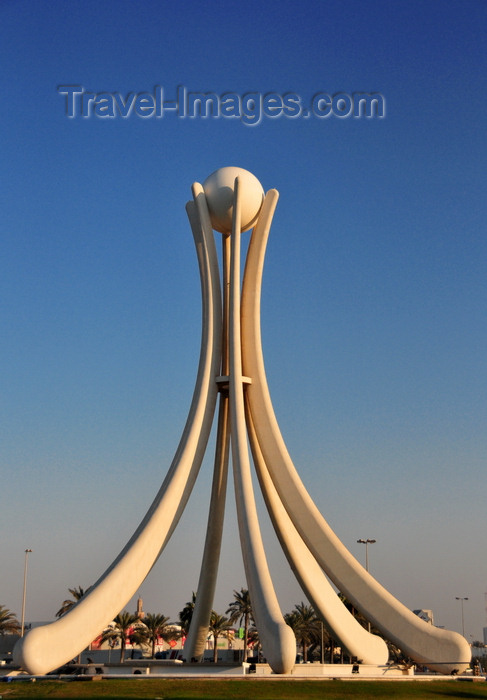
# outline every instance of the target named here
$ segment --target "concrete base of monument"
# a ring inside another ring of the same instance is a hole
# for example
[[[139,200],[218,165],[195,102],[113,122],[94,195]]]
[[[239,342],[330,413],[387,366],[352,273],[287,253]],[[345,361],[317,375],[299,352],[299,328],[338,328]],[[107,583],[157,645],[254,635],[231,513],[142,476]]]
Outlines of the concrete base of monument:
[[[175,677],[239,677],[246,676],[250,678],[310,678],[370,678],[391,678],[410,677],[414,676],[414,670],[396,666],[380,666],[360,664],[322,664],[316,663],[296,664],[288,674],[275,674],[267,663],[251,663],[233,664],[204,662],[200,663],[186,663],[170,661],[141,660],[127,661],[122,664],[90,664],[80,665],[74,672],[83,675],[101,675],[105,677],[126,676]]]
[[[246,663],[238,664],[205,662],[201,663],[186,663],[176,660],[163,660],[141,659],[139,660],[128,660],[123,663],[105,663],[71,664],[48,675],[31,675],[21,670],[5,667],[0,668],[0,680],[9,681],[28,681],[46,679],[94,680],[124,678],[200,678],[243,678],[261,680],[331,680],[335,679],[350,680],[419,680],[481,680],[486,681],[485,675],[475,679],[465,673],[460,676],[439,674],[430,672],[415,672],[414,668],[407,668],[395,665],[382,666],[361,664],[324,664],[316,663],[296,664],[288,674],[275,674],[267,663]]]

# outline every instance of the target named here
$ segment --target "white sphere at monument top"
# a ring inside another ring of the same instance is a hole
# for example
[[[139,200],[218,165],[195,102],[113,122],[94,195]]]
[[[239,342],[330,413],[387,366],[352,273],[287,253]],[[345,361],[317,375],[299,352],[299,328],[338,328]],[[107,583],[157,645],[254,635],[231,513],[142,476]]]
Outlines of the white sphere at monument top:
[[[239,188],[241,204],[241,230],[245,231],[253,227],[258,218],[264,197],[264,191],[258,179],[251,173],[244,169],[236,167],[224,167],[217,170],[207,177],[203,184],[203,187],[207,201],[213,228],[217,231],[224,234],[230,233],[232,228],[233,200],[235,178],[239,176]]]

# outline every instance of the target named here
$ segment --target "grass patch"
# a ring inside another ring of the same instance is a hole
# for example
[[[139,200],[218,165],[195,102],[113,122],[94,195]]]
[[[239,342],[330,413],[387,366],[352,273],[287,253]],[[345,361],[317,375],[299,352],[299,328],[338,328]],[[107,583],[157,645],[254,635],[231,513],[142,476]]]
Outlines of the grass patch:
[[[459,698],[469,699],[487,698],[487,682],[441,681],[395,681],[299,680],[270,680],[252,679],[218,680],[196,679],[105,679],[97,681],[64,681],[60,680],[31,682],[25,681],[14,681],[10,683],[0,683],[0,700],[57,698],[64,699],[130,698],[144,700],[275,700],[313,700],[317,699],[338,700],[349,698],[359,698],[363,700],[372,700],[378,698],[393,698],[399,700],[406,698],[433,700]]]

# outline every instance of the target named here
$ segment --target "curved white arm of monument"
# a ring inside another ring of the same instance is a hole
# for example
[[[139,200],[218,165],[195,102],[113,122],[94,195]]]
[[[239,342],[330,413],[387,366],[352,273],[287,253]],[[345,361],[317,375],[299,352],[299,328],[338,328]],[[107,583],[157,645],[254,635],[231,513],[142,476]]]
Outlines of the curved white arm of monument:
[[[254,462],[265,501],[277,535],[290,566],[307,597],[326,624],[334,639],[338,640],[352,656],[357,657],[361,663],[381,666],[386,664],[389,656],[387,645],[381,637],[369,633],[353,616],[341,601],[320,567],[298,533],[281,502],[265,464],[249,411],[248,411],[247,424]]]
[[[260,302],[263,266],[268,233],[258,222],[250,242],[242,292],[242,352],[243,372],[253,378],[247,392],[250,409],[258,441],[275,487],[292,522],[321,567],[340,590],[386,636],[414,660],[442,673],[461,672],[467,667],[471,657],[470,647],[465,639],[455,632],[439,629],[423,621],[396,599],[365,570],[340,541],[321,514],[306,490],[291,460],[278,426],[267,385],[262,349],[260,325]]]
[[[232,458],[238,523],[245,570],[254,617],[265,656],[274,673],[289,673],[294,666],[296,649],[296,641],[293,631],[284,621],[270,576],[260,531],[252,483],[246,431],[241,354],[240,329],[240,206],[237,177],[235,184],[233,225],[231,245],[230,300],[229,344],[230,371],[229,376],[229,401],[230,405]]]
[[[352,656],[356,657],[366,664],[383,665],[388,661],[388,649],[383,639],[370,633],[358,623],[342,602],[298,533],[281,502],[268,471],[258,441],[249,408],[247,396],[247,426],[254,462],[268,510],[276,532],[289,563],[305,594],[325,622],[328,629],[335,639],[339,640]],[[257,238],[267,236],[278,197],[275,191],[269,193],[266,203],[266,215],[256,229],[255,234]],[[267,232],[263,232],[262,225],[265,220]]]
[[[160,489],[148,512],[129,542],[114,562],[89,591],[70,611],[55,622],[33,629],[17,643],[14,649],[14,661],[33,674],[45,674],[71,660],[103,630],[137,591],[157,559],[174,529],[185,507],[201,464],[212,424],[217,393],[216,378],[219,372],[221,348],[221,298],[218,263],[212,230],[209,237],[206,233],[208,227],[200,226],[194,211],[194,204],[189,202],[188,211],[193,230],[201,278],[203,324],[200,357],[196,384],[188,417],[175,457]],[[193,190],[200,217],[204,219],[206,203],[201,186],[195,185]]]

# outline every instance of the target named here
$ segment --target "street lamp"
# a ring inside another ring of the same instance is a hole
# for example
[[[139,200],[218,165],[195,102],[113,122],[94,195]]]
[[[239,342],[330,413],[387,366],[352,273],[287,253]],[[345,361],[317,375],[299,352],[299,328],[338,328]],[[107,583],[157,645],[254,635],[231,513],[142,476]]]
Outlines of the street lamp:
[[[358,539],[356,543],[360,543],[365,544],[366,548],[366,567],[365,567],[367,572],[369,571],[368,556],[368,545],[371,544],[376,543],[376,540],[367,538],[368,539]]]
[[[30,549],[26,549],[25,552],[24,568],[23,589],[22,605],[21,618],[21,637],[25,636],[24,635],[25,611],[26,593],[27,570],[28,562],[28,554],[33,551]]]
[[[368,550],[368,545],[371,544],[376,543],[376,540],[367,538],[368,539],[358,539],[356,543],[360,543],[365,544],[366,550],[366,567],[365,567],[367,572],[369,571]],[[368,621],[367,626],[368,631],[370,634],[371,630],[371,625],[370,621]]]
[[[323,622],[324,621],[320,620],[321,630],[320,640],[321,648],[321,664],[324,664],[324,629]]]
[[[464,623],[464,611],[463,602],[469,600],[469,598],[467,597],[457,597],[454,599],[461,601],[461,607],[462,627],[462,636],[464,636],[465,638]]]

